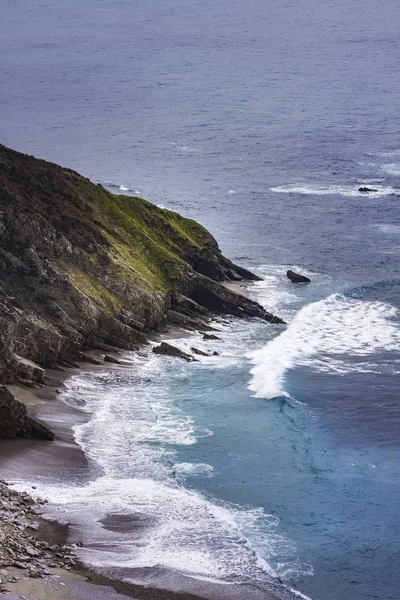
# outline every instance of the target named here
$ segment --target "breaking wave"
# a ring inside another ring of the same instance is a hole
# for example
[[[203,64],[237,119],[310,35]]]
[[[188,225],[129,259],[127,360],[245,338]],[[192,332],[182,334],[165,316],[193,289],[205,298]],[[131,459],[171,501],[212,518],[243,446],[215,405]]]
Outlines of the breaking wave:
[[[389,304],[378,302],[369,302],[351,298],[338,294],[334,294],[323,300],[307,305],[298,312],[286,330],[267,344],[264,348],[251,353],[249,357],[253,363],[249,388],[254,392],[256,397],[272,398],[283,395],[288,395],[285,389],[285,376],[289,370],[298,366],[307,366],[317,370],[344,373],[354,370],[371,370],[372,366],[370,362],[366,363],[366,357],[388,351],[398,351],[400,343],[400,332],[393,318],[398,310]]]

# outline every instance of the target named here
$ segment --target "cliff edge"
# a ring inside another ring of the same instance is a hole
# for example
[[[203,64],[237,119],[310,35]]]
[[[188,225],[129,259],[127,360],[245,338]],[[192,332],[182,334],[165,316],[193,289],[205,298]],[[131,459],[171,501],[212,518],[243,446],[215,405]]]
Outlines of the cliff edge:
[[[116,348],[133,349],[144,340],[146,331],[163,328],[168,321],[198,328],[209,311],[255,317],[278,323],[283,321],[267,312],[258,304],[226,288],[218,282],[225,280],[260,279],[223,256],[216,241],[207,230],[197,223],[169,210],[161,209],[138,197],[115,195],[69,169],[19,153],[0,145],[0,383],[43,384],[46,380],[45,369],[63,361],[76,360],[83,349],[98,348],[106,350]],[[19,432],[34,430],[20,426]]]

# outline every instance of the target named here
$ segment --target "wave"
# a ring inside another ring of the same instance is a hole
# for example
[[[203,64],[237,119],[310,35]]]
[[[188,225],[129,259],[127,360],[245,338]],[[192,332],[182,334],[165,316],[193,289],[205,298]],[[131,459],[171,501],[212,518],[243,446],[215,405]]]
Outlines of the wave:
[[[214,470],[214,466],[204,463],[191,463],[184,462],[180,463],[174,463],[174,469],[178,476],[178,479],[182,477],[184,478],[188,476],[202,476],[211,477]]]
[[[298,366],[306,366],[316,370],[340,373],[371,370],[371,362],[364,360],[374,354],[388,351],[398,351],[400,342],[400,331],[393,318],[398,314],[396,308],[383,302],[370,302],[347,297],[340,294],[334,294],[323,300],[307,305],[298,312],[286,330],[261,349],[248,354],[254,365],[251,370],[251,380],[248,388],[254,392],[256,397],[271,398],[288,395],[285,389],[285,376],[289,370]]]
[[[64,401],[88,413],[91,420],[74,428],[75,438],[91,462],[101,467],[102,475],[84,485],[46,482],[35,482],[36,494],[49,500],[47,516],[75,524],[86,546],[78,550],[83,561],[96,567],[131,569],[157,567],[176,570],[191,577],[225,583],[239,583],[269,585],[275,577],[294,579],[296,575],[309,574],[312,569],[306,562],[299,560],[295,546],[279,532],[279,520],[260,508],[253,508],[221,502],[184,486],[188,477],[213,477],[213,465],[202,462],[182,462],[177,460],[177,448],[191,448],[200,437],[212,435],[211,431],[196,424],[193,419],[175,406],[170,394],[166,393],[166,386],[173,376],[177,380],[193,375],[194,370],[208,368],[206,362],[191,364],[163,360],[148,348],[139,354],[129,354],[133,367],[122,370],[80,373],[68,380]],[[227,353],[227,359],[223,356],[200,359],[223,365],[237,352],[242,357],[243,339],[238,343],[238,331],[228,323],[219,325],[224,340],[216,340]],[[192,335],[179,341],[181,346],[200,345],[201,340]],[[111,527],[113,520],[124,519],[124,529]],[[125,521],[132,524],[134,535],[127,535]],[[30,482],[24,482],[23,489],[29,488]]]
[[[387,174],[396,176],[400,176],[400,163],[388,163],[390,164],[385,164],[381,167],[383,171],[385,171]]]
[[[391,195],[400,196],[400,189],[389,186],[385,186],[372,183],[371,185],[375,191],[371,192],[364,192],[360,191],[360,185],[325,185],[316,186],[305,184],[290,184],[270,188],[271,191],[279,193],[294,193],[306,195],[316,195],[320,196],[333,195],[339,195],[347,197],[363,197],[374,198]]]
[[[379,230],[383,233],[392,235],[396,235],[400,234],[400,225],[390,224],[378,224],[374,225],[374,228]]]
[[[253,509],[225,504],[218,505],[206,499],[198,492],[186,489],[181,485],[141,478],[112,478],[104,476],[83,486],[51,486],[38,483],[34,493],[49,500],[58,519],[75,522],[84,535],[90,531],[90,543],[77,550],[81,559],[95,567],[133,569],[159,567],[180,571],[191,577],[233,583],[266,584],[270,579],[278,577],[294,566],[302,573],[310,573],[310,567],[299,561],[290,561],[294,550],[293,546],[277,533],[278,520],[261,509]],[[112,530],[112,519],[121,514],[126,522],[124,531]],[[279,556],[279,565],[273,569],[257,550],[267,557]],[[131,516],[134,535],[126,535]],[[112,515],[110,527],[102,526],[108,520],[107,515]]]

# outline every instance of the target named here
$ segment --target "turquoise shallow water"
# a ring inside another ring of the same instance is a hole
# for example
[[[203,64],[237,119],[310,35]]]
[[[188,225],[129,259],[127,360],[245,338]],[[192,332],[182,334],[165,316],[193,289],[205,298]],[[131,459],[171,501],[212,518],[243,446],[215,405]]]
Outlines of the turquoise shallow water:
[[[0,46],[2,61],[0,110],[2,143],[73,168],[116,191],[141,194],[158,204],[197,218],[216,235],[226,255],[263,274],[266,282],[249,293],[290,322],[286,331],[260,324],[234,321],[221,327],[220,358],[197,365],[183,365],[140,357],[132,374],[84,376],[71,381],[65,400],[96,413],[88,425],[75,431],[79,442],[104,471],[104,476],[78,489],[73,482],[43,481],[43,491],[72,519],[79,519],[84,504],[99,523],[106,513],[143,515],[143,536],[117,538],[102,525],[92,525],[108,549],[89,552],[92,563],[122,569],[127,576],[147,567],[189,572],[198,578],[270,584],[275,576],[316,600],[393,600],[398,598],[400,533],[397,523],[400,437],[398,393],[399,350],[400,152],[397,136],[399,125],[399,14],[395,0],[337,2],[240,0],[196,3],[178,0],[143,2],[121,0],[31,3],[21,0],[2,8]],[[296,289],[284,278],[288,266],[310,273],[312,285]],[[366,194],[358,190],[365,185],[376,191]],[[121,435],[112,425],[126,423]]]

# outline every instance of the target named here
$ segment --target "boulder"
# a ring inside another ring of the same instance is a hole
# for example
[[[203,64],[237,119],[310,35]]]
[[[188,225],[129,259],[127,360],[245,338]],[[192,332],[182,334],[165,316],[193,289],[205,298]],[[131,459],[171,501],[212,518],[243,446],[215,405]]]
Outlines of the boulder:
[[[193,356],[174,346],[170,344],[165,342],[160,342],[162,343],[158,346],[153,347],[153,352],[158,354],[162,354],[175,357],[182,358],[188,362],[192,362],[196,360]]]
[[[293,283],[310,283],[311,281],[309,278],[292,270],[288,270],[287,272],[287,276],[291,281]]]

